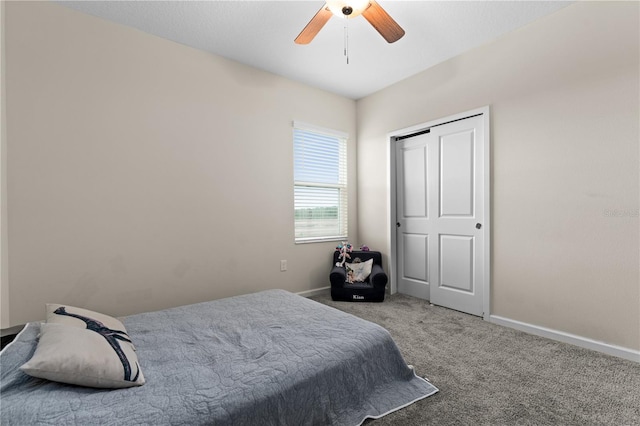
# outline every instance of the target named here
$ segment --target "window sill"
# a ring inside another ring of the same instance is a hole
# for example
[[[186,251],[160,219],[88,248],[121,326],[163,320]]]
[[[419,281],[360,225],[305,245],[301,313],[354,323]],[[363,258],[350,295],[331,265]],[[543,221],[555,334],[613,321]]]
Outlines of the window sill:
[[[335,242],[339,242],[348,241],[348,237],[344,236],[340,237],[327,237],[319,238],[321,237],[316,238],[296,239],[294,244],[305,244],[314,243]]]

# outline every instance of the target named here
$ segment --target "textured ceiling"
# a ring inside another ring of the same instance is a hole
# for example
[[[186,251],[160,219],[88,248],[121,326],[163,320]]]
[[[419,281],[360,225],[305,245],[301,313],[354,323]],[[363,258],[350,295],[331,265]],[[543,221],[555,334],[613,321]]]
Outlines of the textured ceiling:
[[[203,50],[267,71],[354,99],[359,99],[432,66],[492,40],[570,4],[571,2],[548,1],[413,1],[379,0],[379,4],[405,29],[406,35],[396,43],[388,44],[362,16],[348,20],[349,65],[344,55],[345,19],[333,17],[309,45],[298,45],[292,42],[305,25],[323,5],[323,1],[121,1],[56,1],[65,6],[147,32],[167,39]]]

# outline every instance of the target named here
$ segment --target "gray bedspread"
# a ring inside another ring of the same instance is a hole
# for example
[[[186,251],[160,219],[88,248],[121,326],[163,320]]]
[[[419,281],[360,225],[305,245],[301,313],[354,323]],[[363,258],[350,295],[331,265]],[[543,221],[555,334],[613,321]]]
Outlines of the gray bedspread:
[[[34,353],[40,324],[31,322],[1,354],[0,423],[4,425],[135,425],[359,425],[366,417],[376,418],[438,392],[432,384],[416,376],[406,364],[388,332],[380,326],[332,308],[282,290],[269,290],[262,292],[126,317],[123,321],[136,347],[142,370],[148,382],[144,386],[117,390],[89,389],[32,378],[17,369]]]

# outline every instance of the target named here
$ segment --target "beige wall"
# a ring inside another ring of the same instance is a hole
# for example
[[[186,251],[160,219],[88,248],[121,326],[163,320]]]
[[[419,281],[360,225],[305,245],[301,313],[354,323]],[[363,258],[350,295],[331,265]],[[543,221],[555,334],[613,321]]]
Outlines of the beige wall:
[[[358,106],[358,190],[360,238],[375,246],[389,245],[387,207],[388,183],[382,170],[387,168],[388,132],[487,105],[491,105],[492,157],[492,254],[491,313],[499,316],[635,350],[640,348],[639,153],[639,14],[640,3],[586,2],[574,4],[496,41],[462,55],[359,101]]]
[[[5,96],[6,92],[5,75],[5,2],[0,0],[0,325],[9,324],[9,296],[7,267],[8,255],[7,245],[8,239],[7,240],[6,187],[6,140],[6,101]]]
[[[387,134],[391,131],[490,104],[492,111],[492,314],[633,349],[640,349],[639,230],[639,114],[638,3],[578,3],[491,43],[453,59],[356,103],[276,76],[52,4],[3,2],[3,101],[2,186],[2,203],[1,324],[3,328],[42,318],[42,305],[53,300],[121,315],[276,287],[299,291],[325,286],[328,259],[335,243],[293,245],[291,120],[299,120],[349,132],[350,183],[355,183],[356,121],[358,125],[358,192],[352,184],[350,240],[384,248],[389,242],[387,210]],[[279,259],[288,259],[289,272],[279,273]]]
[[[116,315],[146,311],[271,288],[282,288],[297,292],[326,286],[334,243],[295,245],[293,231],[293,195],[292,120],[298,120],[347,132],[351,135],[348,151],[351,173],[351,241],[357,241],[355,173],[355,101],[317,90],[243,65],[46,2],[6,2],[6,84],[8,236],[8,282],[2,281],[4,302],[5,289],[10,295],[9,324],[3,316],[2,328],[43,318],[44,302],[74,304]],[[288,260],[288,272],[280,272],[280,259]]]

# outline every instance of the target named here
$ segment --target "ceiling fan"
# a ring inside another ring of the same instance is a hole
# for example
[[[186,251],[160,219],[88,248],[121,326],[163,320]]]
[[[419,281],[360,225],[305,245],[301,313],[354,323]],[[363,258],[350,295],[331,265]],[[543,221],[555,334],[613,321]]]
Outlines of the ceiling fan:
[[[330,18],[333,15],[346,18],[353,18],[362,14],[365,18],[380,34],[388,43],[392,43],[398,40],[404,36],[405,32],[375,0],[326,0],[325,4],[315,15],[296,38],[294,43],[301,44],[309,44]]]

